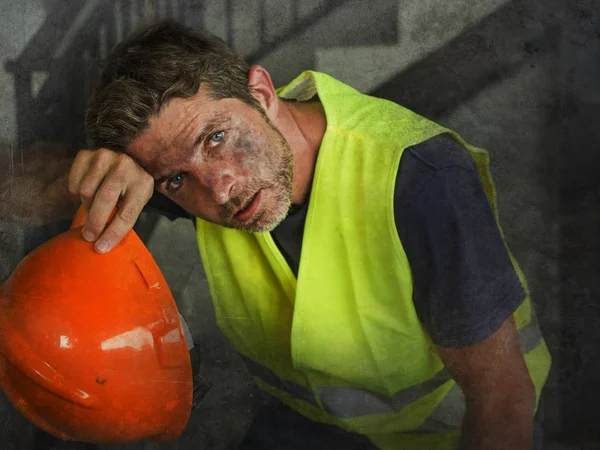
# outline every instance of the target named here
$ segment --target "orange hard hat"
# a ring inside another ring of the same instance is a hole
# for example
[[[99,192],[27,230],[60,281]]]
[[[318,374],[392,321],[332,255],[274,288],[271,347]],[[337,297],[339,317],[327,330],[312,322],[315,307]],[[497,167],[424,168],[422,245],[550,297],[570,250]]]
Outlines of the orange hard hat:
[[[97,443],[124,443],[147,439],[162,442],[176,439],[186,426],[191,411],[193,386],[191,363],[183,327],[173,297],[161,272],[147,249],[133,230],[108,254],[96,254],[92,244],[81,237],[81,227],[85,219],[85,211],[80,207],[70,230],[44,243],[25,257],[0,289],[0,385],[13,405],[34,424],[60,439]]]

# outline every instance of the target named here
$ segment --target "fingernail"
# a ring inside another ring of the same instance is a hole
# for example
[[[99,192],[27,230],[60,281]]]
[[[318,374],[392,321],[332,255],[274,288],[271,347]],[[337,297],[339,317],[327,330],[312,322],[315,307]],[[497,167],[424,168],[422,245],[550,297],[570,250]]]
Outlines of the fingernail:
[[[94,239],[94,235],[91,231],[87,231],[87,229],[83,234],[83,238],[88,241],[93,241]]]
[[[101,252],[105,252],[108,250],[109,246],[107,242],[105,241],[99,241],[96,245],[96,249]]]

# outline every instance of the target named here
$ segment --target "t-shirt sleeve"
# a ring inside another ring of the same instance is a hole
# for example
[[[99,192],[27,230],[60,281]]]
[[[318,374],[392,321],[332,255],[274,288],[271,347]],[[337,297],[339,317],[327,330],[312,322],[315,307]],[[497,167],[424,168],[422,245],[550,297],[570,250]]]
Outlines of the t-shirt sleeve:
[[[467,150],[449,138],[436,138],[404,151],[398,177],[394,204],[397,229],[411,267],[414,288],[413,299],[418,317],[436,345],[444,347],[462,347],[479,343],[498,330],[524,300],[525,293],[513,267],[490,205],[487,200],[474,162]]]

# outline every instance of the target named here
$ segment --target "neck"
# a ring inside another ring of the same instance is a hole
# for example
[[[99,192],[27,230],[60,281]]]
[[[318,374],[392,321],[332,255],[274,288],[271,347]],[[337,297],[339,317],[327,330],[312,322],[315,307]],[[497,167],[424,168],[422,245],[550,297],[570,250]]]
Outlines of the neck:
[[[278,127],[290,145],[294,159],[294,164],[292,188],[292,205],[303,205],[307,200],[309,195],[314,173],[318,153],[326,128],[326,118],[324,110],[320,102],[285,102],[280,100],[280,114]]]

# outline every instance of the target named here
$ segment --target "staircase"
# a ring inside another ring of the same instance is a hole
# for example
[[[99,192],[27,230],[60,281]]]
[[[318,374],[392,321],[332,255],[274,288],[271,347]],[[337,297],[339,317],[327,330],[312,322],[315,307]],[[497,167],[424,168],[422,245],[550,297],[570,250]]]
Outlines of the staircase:
[[[163,0],[58,0],[55,7],[18,58],[5,63],[6,70],[13,75],[17,106],[18,148],[27,147],[37,141],[62,142],[75,148],[84,146],[83,121],[86,104],[100,69],[98,62],[107,57],[114,45],[141,25],[163,19],[171,18],[195,27],[205,28],[225,40],[251,63],[263,64],[273,70],[275,84],[283,84],[302,70],[314,68],[314,49],[318,46],[325,48],[342,44],[363,45],[391,44],[395,39],[395,12],[398,4],[385,0],[362,1],[358,0],[229,0],[225,1]]]
[[[508,0],[473,0],[457,2],[449,2],[441,0],[422,0],[420,1],[402,1],[397,13],[397,31],[398,41],[392,45],[362,46],[345,46],[322,49],[316,51],[317,69],[344,81],[362,92],[369,92],[440,48],[504,5]]]
[[[556,50],[560,25],[552,10],[542,13],[532,0],[472,0],[457,2],[445,2],[440,0],[402,1],[397,13],[397,41],[391,45],[349,46],[323,48],[316,51],[316,68],[348,83],[360,91],[393,100],[430,118],[440,119],[488,87],[511,77],[527,64],[533,65],[550,50]]]

